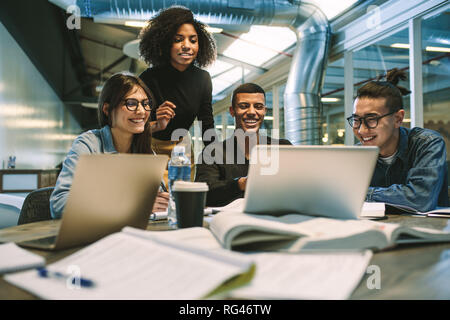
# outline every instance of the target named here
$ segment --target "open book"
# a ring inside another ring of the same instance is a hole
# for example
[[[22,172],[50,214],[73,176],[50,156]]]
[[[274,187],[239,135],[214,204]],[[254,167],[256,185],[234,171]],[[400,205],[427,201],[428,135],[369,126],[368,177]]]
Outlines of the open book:
[[[179,242],[166,236],[172,232],[165,232],[165,236],[142,237],[142,230],[126,227],[121,232],[110,235],[47,267],[49,271],[67,275],[67,279],[56,279],[41,277],[35,269],[5,276],[5,280],[44,299],[169,299],[174,300],[207,298],[216,296],[247,283],[253,276],[255,267],[251,259],[237,253],[224,250],[208,250]],[[94,282],[94,286],[90,288],[77,287],[70,280],[77,276]]]
[[[383,223],[366,220],[341,220],[292,214],[277,217],[266,215],[255,215],[242,213],[235,211],[221,211],[213,217],[210,223],[210,229],[224,248],[239,250],[259,250],[297,252],[312,249],[328,249],[366,249],[381,250],[401,243],[432,242],[445,242],[450,241],[450,233],[432,229],[415,227],[411,228],[391,223]]]

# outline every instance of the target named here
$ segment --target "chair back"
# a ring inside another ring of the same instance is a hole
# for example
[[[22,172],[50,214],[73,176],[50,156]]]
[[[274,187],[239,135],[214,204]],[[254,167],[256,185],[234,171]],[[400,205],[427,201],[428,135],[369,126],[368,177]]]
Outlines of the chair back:
[[[29,223],[52,219],[50,211],[50,206],[49,199],[55,187],[46,187],[35,190],[28,194],[24,201],[17,224],[19,225]]]

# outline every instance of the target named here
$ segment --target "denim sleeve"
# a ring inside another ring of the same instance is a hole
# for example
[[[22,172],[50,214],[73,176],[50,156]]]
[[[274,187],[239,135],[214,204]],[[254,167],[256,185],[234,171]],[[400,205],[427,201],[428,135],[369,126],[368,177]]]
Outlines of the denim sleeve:
[[[73,176],[75,171],[76,165],[81,154],[87,154],[92,153],[89,147],[84,141],[80,139],[76,139],[73,144],[71,149],[67,155],[63,163],[62,169],[59,175],[56,183],[55,188],[50,198],[50,207],[51,215],[53,219],[57,219],[61,218],[73,180]]]
[[[444,179],[446,163],[446,152],[445,143],[442,138],[438,137],[428,138],[425,143],[418,147],[415,160],[413,166],[408,172],[406,180],[404,184],[394,184],[388,187],[370,187],[367,194],[366,201],[376,201],[408,206],[422,212],[430,211],[436,208],[440,191],[442,187]]]

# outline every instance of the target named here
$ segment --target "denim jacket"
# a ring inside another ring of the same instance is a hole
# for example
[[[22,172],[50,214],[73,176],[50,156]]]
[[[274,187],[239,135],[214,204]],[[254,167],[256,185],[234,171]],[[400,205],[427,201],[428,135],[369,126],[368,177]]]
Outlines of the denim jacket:
[[[430,130],[416,127],[411,129],[400,127],[400,136],[397,154],[392,164],[388,165],[378,160],[367,195],[366,201],[384,202],[389,203],[408,206],[420,211],[424,212],[432,210],[439,206],[448,206],[448,185],[445,142],[441,136],[437,132]]]
[[[67,155],[63,163],[62,169],[57,180],[55,188],[50,198],[50,208],[51,214],[53,219],[61,218],[67,199],[72,182],[75,170],[79,157],[83,154],[91,154],[104,153],[108,154],[117,153],[113,143],[112,134],[109,126],[107,125],[100,129],[96,129],[85,132],[78,136],[73,143],[71,149]]]

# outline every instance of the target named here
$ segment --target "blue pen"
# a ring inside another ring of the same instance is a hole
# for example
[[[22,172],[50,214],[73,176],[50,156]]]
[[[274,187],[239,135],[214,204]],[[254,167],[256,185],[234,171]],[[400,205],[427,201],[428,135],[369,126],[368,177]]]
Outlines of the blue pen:
[[[86,288],[94,286],[94,282],[91,280],[83,278],[79,278],[75,276],[61,273],[62,272],[54,272],[42,267],[36,269],[38,273],[39,276],[45,278],[51,278],[65,280],[72,278],[72,282],[75,286],[78,282],[81,287],[86,287]]]

